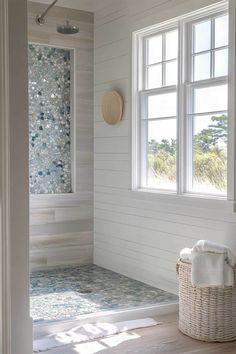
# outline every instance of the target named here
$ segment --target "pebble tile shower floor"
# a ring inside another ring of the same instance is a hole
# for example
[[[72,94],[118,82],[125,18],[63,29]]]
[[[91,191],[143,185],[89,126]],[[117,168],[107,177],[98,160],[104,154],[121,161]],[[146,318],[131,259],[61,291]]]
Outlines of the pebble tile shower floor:
[[[31,302],[31,315],[35,323],[72,319],[80,315],[95,313],[103,311],[128,309],[143,306],[175,302],[178,300],[177,296],[134,280],[116,273],[94,265],[85,265],[81,266],[67,267],[44,271],[34,271],[31,275],[31,288],[30,292]]]

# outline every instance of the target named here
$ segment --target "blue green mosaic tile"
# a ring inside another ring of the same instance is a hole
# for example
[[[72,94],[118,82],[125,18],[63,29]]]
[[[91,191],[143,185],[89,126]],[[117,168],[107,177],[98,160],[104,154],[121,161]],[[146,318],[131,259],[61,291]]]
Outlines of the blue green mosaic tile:
[[[31,274],[31,289],[30,293],[31,303],[31,315],[35,323],[42,323],[46,321],[54,321],[72,319],[78,316],[98,312],[114,310],[121,310],[143,306],[175,302],[178,301],[178,297],[172,294],[119,274],[94,265],[84,265],[81,266],[61,268],[48,271],[36,271]]]
[[[30,193],[34,194],[40,194],[71,193],[71,140],[70,136],[71,116],[71,50],[69,50],[39,45],[29,44],[28,48],[29,102],[29,174]]]

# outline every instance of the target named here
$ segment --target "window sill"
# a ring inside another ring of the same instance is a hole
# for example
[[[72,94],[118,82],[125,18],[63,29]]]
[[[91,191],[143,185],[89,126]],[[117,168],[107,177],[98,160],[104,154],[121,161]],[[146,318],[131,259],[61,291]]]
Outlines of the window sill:
[[[223,196],[213,196],[207,195],[193,194],[187,193],[182,195],[178,195],[174,192],[168,191],[164,191],[148,189],[144,189],[140,188],[141,189],[132,189],[130,192],[138,197],[142,197],[142,199],[154,201],[164,203],[171,204],[177,206],[183,206],[199,208],[204,208],[212,210],[220,211],[224,210],[225,213],[232,213],[236,212],[235,201],[233,200],[227,200],[227,198]]]

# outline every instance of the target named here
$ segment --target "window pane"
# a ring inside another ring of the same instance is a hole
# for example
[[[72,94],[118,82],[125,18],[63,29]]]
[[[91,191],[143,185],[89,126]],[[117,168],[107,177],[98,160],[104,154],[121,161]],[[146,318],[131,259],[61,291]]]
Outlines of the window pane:
[[[206,87],[202,88],[198,88],[194,90],[194,113],[200,113],[218,111],[223,111],[227,110],[227,85],[220,85],[218,86]]]
[[[225,114],[212,116],[198,116],[194,117],[193,126],[193,191],[212,194],[213,193],[226,193],[227,173],[227,118]]]
[[[46,194],[69,193],[72,191],[71,178],[71,118],[70,112],[71,90],[71,54],[70,50],[63,49],[39,45],[30,44],[28,48],[29,78],[29,172],[30,179],[29,180],[30,192],[33,194]]]
[[[206,79],[210,78],[210,69],[211,71],[210,62],[211,57],[210,53],[204,53],[206,54],[202,54],[194,56],[193,61],[194,59],[194,81]]]
[[[171,119],[161,120],[156,121],[148,121],[148,166],[147,187],[152,188],[156,188],[172,190],[176,190],[176,119]]]
[[[148,98],[148,118],[168,117],[175,116],[176,116],[176,94],[175,92],[173,93],[162,94],[150,96]]]
[[[158,35],[150,38],[147,40],[148,50],[148,57],[147,61],[149,65],[155,63],[161,62],[162,60],[162,35]]]
[[[166,86],[173,85],[177,85],[178,74],[178,70],[177,61],[172,61],[174,62],[167,62],[165,65],[165,84]]]
[[[147,77],[148,78],[147,87],[148,89],[157,88],[162,86],[162,64],[158,64],[147,68],[148,72]]]
[[[215,19],[215,47],[225,46],[228,45],[228,17],[227,15],[225,16],[219,17]]]
[[[166,53],[165,58],[166,60],[175,59],[178,57],[178,32],[176,29],[175,31],[167,32],[166,35]]]
[[[211,21],[204,21],[206,22],[202,22],[195,25],[194,26],[193,31],[194,29],[194,53],[200,52],[202,51],[209,50],[211,47]]]
[[[219,50],[215,51],[215,77],[224,76],[228,75],[228,49],[222,49],[224,50]]]

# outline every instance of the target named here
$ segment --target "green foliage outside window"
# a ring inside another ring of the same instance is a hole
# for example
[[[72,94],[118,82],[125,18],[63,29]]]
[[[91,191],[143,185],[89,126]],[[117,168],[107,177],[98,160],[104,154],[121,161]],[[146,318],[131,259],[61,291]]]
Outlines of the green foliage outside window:
[[[227,143],[227,118],[224,114],[220,116],[213,116],[211,119],[212,123],[205,129],[194,136],[193,143],[193,166],[194,170],[193,172],[195,181],[199,183],[210,184],[222,192],[226,189],[227,163],[227,152],[225,147]],[[152,139],[149,143],[149,152],[148,157],[149,167],[155,172],[156,176],[163,177],[171,181],[174,181],[176,177],[176,140],[172,139],[170,141],[164,139],[159,143]]]

